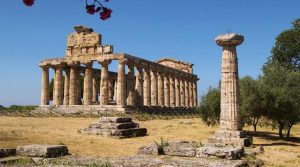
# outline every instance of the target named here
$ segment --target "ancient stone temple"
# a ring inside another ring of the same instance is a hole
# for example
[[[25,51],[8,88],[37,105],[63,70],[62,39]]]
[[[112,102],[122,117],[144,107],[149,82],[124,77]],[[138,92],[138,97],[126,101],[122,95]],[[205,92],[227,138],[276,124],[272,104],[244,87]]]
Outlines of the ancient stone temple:
[[[192,64],[173,59],[165,58],[155,62],[123,53],[113,53],[113,45],[101,45],[102,36],[100,34],[93,32],[93,29],[82,26],[74,26],[75,32],[68,36],[66,54],[63,58],[43,59],[39,65],[42,69],[41,102],[40,108],[46,109],[50,108],[60,110],[72,109],[73,110],[96,111],[108,111],[113,110],[122,112],[129,111],[135,108],[148,106],[149,107],[176,108],[195,108],[197,105],[197,76],[193,73]],[[53,69],[54,73],[53,100],[50,104],[49,89],[49,69]],[[118,62],[117,72],[109,71],[109,66],[114,61]],[[100,63],[102,69],[97,69],[92,66]],[[80,79],[83,78],[83,85]]]
[[[219,46],[223,47],[222,57],[221,74],[222,74],[221,81],[221,103],[220,126],[220,130],[216,132],[215,136],[209,139],[209,144],[221,144],[239,146],[244,146],[249,144],[247,139],[242,131],[240,116],[239,103],[240,97],[239,93],[238,70],[238,62],[236,50],[236,46],[240,45],[244,40],[244,36],[237,34],[232,33],[220,35],[216,37],[216,42]]]

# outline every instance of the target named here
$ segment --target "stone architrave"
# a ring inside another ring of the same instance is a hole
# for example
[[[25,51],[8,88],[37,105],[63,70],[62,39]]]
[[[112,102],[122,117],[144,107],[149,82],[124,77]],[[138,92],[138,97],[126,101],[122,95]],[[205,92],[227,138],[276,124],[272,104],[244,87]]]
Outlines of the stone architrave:
[[[69,96],[69,105],[76,105],[78,104],[77,97],[77,86],[78,70],[79,64],[77,63],[71,63],[67,64],[70,66],[70,79]]]
[[[144,67],[144,79],[143,90],[144,98],[143,102],[144,106],[151,106],[151,100],[150,85],[151,87],[150,80],[150,72],[149,67]]]
[[[110,61],[104,60],[106,61],[99,62],[102,66],[101,71],[100,88],[100,104],[101,106],[106,105],[110,104],[109,103],[109,91],[108,93],[109,89],[108,84],[109,84],[109,80],[108,65],[112,62]]]
[[[157,76],[157,82],[158,86],[157,84],[158,90],[158,106],[162,106],[160,107],[164,106],[164,99],[165,101],[164,96],[164,74],[161,72],[159,72]]]
[[[151,106],[158,106],[158,92],[157,77],[157,69],[156,71],[155,67],[151,66],[150,68],[151,76]]]
[[[84,89],[83,93],[84,105],[90,105],[92,104],[93,92],[92,84],[93,82],[92,71],[92,67],[93,63],[92,62],[88,62],[83,64],[87,67],[85,68],[84,81]]]
[[[137,66],[136,69],[136,75],[135,90],[135,98],[136,106],[142,106],[143,104],[143,72],[142,67]]]
[[[238,71],[238,64],[237,59],[236,46],[241,44],[245,38],[243,36],[238,34],[231,33],[227,34],[220,35],[216,37],[216,42],[218,45],[223,47],[221,73],[222,73],[221,82],[221,105],[220,126],[220,130],[216,132],[215,136],[209,139],[208,142],[210,144],[220,144],[238,146],[246,146],[250,144],[247,138],[245,138],[245,134],[241,131],[242,129],[240,122],[240,118],[239,103],[240,99],[239,94]]]
[[[169,76],[166,72],[164,75],[164,80],[163,78],[164,84],[164,106],[169,107],[170,107],[170,81]]]
[[[125,83],[125,64],[127,63],[127,59],[119,59],[118,62],[118,69],[117,86],[117,105],[122,106],[126,106],[126,99],[125,94],[126,96]]]
[[[67,66],[64,71],[65,71],[64,86],[64,97],[63,104],[65,105],[69,105],[69,96],[70,80],[70,70]]]
[[[54,84],[54,89],[53,93],[54,105],[57,106],[62,105],[63,103],[63,84],[62,80],[63,81],[62,67],[61,65],[57,65],[54,67],[55,71]]]
[[[176,105],[176,101],[177,97],[176,99],[175,83],[175,77],[171,75],[169,75],[169,83],[170,87],[169,85],[170,97],[170,105],[171,107],[175,107]]]
[[[41,66],[42,70],[42,75],[41,92],[41,106],[48,105],[49,105],[49,66]]]

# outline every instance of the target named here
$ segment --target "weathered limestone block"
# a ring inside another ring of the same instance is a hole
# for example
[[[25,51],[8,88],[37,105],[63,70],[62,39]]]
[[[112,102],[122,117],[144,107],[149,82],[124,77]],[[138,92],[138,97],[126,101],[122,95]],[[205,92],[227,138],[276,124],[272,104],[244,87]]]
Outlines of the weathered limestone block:
[[[193,142],[181,141],[177,142],[169,142],[169,145],[164,148],[164,154],[167,155],[175,156],[188,157],[194,157],[196,154],[197,143]]]
[[[104,122],[119,123],[123,123],[132,122],[132,118],[128,117],[100,117],[100,122]]]
[[[0,148],[0,158],[5,157],[12,156],[16,155],[16,148]]]
[[[229,159],[235,160],[233,159],[239,159],[243,156],[244,152],[244,147],[216,147],[204,146],[206,147],[201,147],[196,150],[196,157],[202,158],[211,157],[215,157]]]
[[[138,149],[138,154],[151,155],[158,155],[158,149],[157,145],[153,144],[147,146],[143,146]]]
[[[58,157],[63,156],[68,154],[68,150],[67,146],[63,145],[28,145],[26,146],[18,146],[16,150],[17,154],[17,155],[35,157],[43,157],[47,158],[54,157]]]

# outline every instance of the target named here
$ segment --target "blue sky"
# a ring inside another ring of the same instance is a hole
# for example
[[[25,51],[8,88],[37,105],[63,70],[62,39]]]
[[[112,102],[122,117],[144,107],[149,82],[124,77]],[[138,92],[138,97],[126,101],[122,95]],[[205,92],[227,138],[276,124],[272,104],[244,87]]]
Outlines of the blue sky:
[[[0,55],[1,59],[0,74],[0,104],[7,106],[13,104],[39,104],[40,94],[41,70],[37,65],[41,60],[46,58],[63,57],[66,49],[66,37],[68,33],[72,33],[74,25],[81,24],[92,27],[97,32],[103,35],[103,44],[113,44],[115,52],[122,53],[127,53],[153,61],[165,57],[171,57],[176,59],[194,63],[194,72],[201,79],[198,83],[198,94],[203,95],[207,90],[209,86],[217,86],[220,76],[221,48],[215,44],[214,38],[219,34],[229,32],[236,32],[245,35],[245,42],[237,48],[239,60],[239,73],[240,77],[247,75],[257,77],[261,72],[261,67],[266,61],[277,35],[283,30],[291,27],[290,22],[300,17],[299,7],[300,0],[187,0],[183,1],[167,0],[153,0],[149,1],[143,0],[111,0],[107,5],[113,9],[112,18],[106,21],[101,21],[98,16],[91,16],[85,12],[83,0],[36,0],[35,6],[29,7],[24,6],[21,0],[1,0],[0,5],[0,31]]]

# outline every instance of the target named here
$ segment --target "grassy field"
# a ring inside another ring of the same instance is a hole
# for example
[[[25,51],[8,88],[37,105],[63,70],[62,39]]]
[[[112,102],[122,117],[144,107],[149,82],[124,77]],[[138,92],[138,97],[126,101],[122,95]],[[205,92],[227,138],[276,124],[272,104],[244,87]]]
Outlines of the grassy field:
[[[59,117],[36,118],[24,117],[0,117],[0,147],[14,147],[19,145],[36,144],[65,144],[69,147],[71,155],[72,154],[107,157],[115,157],[132,155],[136,154],[137,150],[140,146],[151,144],[155,141],[160,141],[161,136],[167,141],[176,140],[185,140],[206,143],[208,137],[212,136],[217,128],[206,127],[199,119],[185,119],[163,120],[155,120],[139,122],[141,127],[144,127],[148,129],[148,136],[139,138],[121,139],[106,138],[99,136],[84,135],[77,132],[81,128],[87,127],[91,123],[99,122],[97,118],[81,118]],[[264,146],[266,153],[258,157],[265,161],[266,166],[300,166],[300,126],[299,124],[292,128],[292,137],[297,138],[293,141],[287,141],[278,139],[276,132],[269,128],[258,128],[259,134],[256,134],[254,138],[254,144],[260,144]],[[251,130],[251,127],[246,127],[245,130]]]

